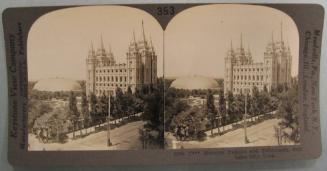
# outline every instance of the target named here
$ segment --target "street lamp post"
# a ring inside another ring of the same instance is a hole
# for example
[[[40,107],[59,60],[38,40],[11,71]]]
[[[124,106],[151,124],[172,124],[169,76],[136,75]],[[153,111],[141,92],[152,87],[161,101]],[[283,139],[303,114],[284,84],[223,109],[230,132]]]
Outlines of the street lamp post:
[[[110,108],[111,106],[110,101],[111,97],[110,99],[110,93],[109,93],[108,108],[108,117],[107,121],[108,119],[107,124],[107,146],[111,146],[112,144],[110,138]]]
[[[243,119],[244,117],[244,140],[245,144],[249,143],[249,140],[247,136],[247,98],[248,94],[246,90],[245,93],[245,111]]]

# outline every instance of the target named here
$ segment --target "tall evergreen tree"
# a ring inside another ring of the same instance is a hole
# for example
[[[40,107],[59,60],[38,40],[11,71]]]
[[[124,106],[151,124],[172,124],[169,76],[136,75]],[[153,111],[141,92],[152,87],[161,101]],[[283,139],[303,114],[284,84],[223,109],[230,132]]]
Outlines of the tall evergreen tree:
[[[70,92],[69,101],[69,110],[70,114],[75,116],[77,117],[79,116],[77,106],[76,96],[75,96],[73,91]]]
[[[123,98],[125,97],[123,97],[124,95],[121,88],[117,87],[116,89],[115,104],[116,115],[118,118],[122,118],[123,116],[124,103]]]
[[[132,95],[133,94],[132,91],[131,87],[129,86],[128,85],[127,94]]]
[[[111,95],[110,98],[110,112],[111,116],[110,117],[115,119],[115,125],[116,123],[116,119],[117,119],[116,115],[117,113],[115,107],[116,109],[115,102],[116,104],[114,96]]]
[[[86,93],[84,92],[82,93],[81,102],[81,110],[83,117],[84,120],[89,120],[90,116],[89,115],[89,106],[88,101],[86,95]]]
[[[254,116],[261,114],[262,110],[263,107],[262,102],[260,97],[258,88],[255,85],[252,90],[252,108],[253,112],[252,110]]]
[[[230,122],[234,122],[236,120],[235,111],[235,100],[232,92],[229,91],[227,95],[227,113],[230,120]]]
[[[234,105],[235,103],[234,110],[234,122],[240,120],[241,120],[244,115],[245,111],[245,95],[241,94],[239,94],[235,96],[235,98]]]
[[[266,85],[264,85],[263,90],[264,92],[268,93],[268,90]]]
[[[220,118],[221,118],[221,124],[224,126],[225,125],[227,121],[226,114],[226,103],[223,90],[220,90],[219,93],[218,109],[218,113]],[[224,127],[223,128],[224,130]]]
[[[260,98],[263,106],[262,109],[262,114],[267,114],[265,113],[271,112],[271,99],[268,93],[269,92],[263,91],[261,92],[260,93]]]
[[[215,121],[216,113],[217,113],[216,110],[214,103],[214,98],[212,93],[211,90],[208,90],[207,99],[206,109],[207,113],[208,116],[207,116],[210,121],[211,127],[211,135],[213,135],[213,130]]]
[[[76,124],[79,117],[79,115],[77,107],[77,103],[76,98],[73,91],[70,92],[69,101],[69,112],[71,120],[73,124],[73,138],[75,138],[75,134]]]
[[[126,102],[125,102],[127,113],[129,117],[135,114],[136,113],[135,109],[135,105],[134,100],[135,102],[135,97],[132,95],[134,94],[132,94],[127,91],[126,95],[125,93],[125,98]]]
[[[83,118],[83,123],[82,127],[88,127],[89,125],[90,119],[89,106],[86,95],[85,91],[82,92],[81,105],[81,114]]]
[[[93,92],[91,95],[90,93],[90,101],[89,99],[90,103],[90,116],[93,123],[95,123],[97,115],[97,101],[98,101],[96,96]]]
[[[105,122],[108,115],[109,103],[108,105],[109,101],[109,100],[107,96],[103,93],[100,98],[99,103],[99,108],[100,110],[98,114],[98,117],[101,122]]]
[[[297,144],[300,140],[300,131],[298,117],[298,109],[299,105],[298,100],[298,93],[297,88],[292,88],[286,92],[282,93],[280,96],[280,102],[278,108],[278,115],[283,119],[280,123],[282,129],[288,128],[292,129],[290,133],[286,131],[284,132],[288,137],[291,140]]]
[[[151,130],[158,132],[158,135],[155,141],[157,141],[158,144],[162,149],[164,145],[164,132],[163,134],[164,127],[163,122],[164,124],[164,108],[163,103],[164,105],[163,90],[163,86],[159,86],[162,84],[159,84],[158,88],[153,88],[152,92],[145,95],[144,100],[144,111],[142,116],[143,120],[147,121],[147,124],[144,126]]]

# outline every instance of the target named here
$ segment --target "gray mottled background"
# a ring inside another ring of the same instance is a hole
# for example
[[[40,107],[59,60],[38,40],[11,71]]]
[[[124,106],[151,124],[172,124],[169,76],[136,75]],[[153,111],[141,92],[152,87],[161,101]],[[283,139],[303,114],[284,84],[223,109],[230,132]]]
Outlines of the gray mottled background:
[[[180,165],[144,166],[128,166],[100,167],[63,167],[55,168],[57,167],[47,168],[14,168],[10,166],[7,160],[7,122],[8,118],[7,97],[7,78],[5,58],[3,34],[2,21],[1,17],[0,38],[0,171],[10,171],[14,170],[23,171],[51,170],[56,171],[93,170],[91,171],[110,170],[124,170],[149,171],[156,170],[160,171],[167,170],[178,170],[187,171],[200,170],[204,171],[209,170],[222,170],[226,171],[233,170],[251,171],[258,170],[285,170],[290,171],[297,170],[302,171],[315,170],[319,170],[323,171],[327,170],[327,157],[326,150],[327,144],[326,140],[327,130],[327,119],[326,115],[327,111],[327,74],[326,37],[326,28],[324,28],[322,54],[321,59],[320,82],[320,103],[321,123],[323,147],[322,155],[319,159],[304,161],[286,161],[239,163],[231,163],[212,165]],[[156,0],[126,0],[122,1],[116,0],[112,1],[104,0],[93,0],[91,3],[90,0],[0,0],[0,8],[1,14],[4,9],[9,7],[30,6],[42,6],[65,5],[92,4],[124,3],[154,3]],[[190,1],[182,0],[161,0],[160,3],[183,3],[194,2],[192,3],[201,2],[237,2],[266,3],[264,2],[279,3],[317,3],[322,4],[326,9],[327,5],[327,1],[321,0],[271,0],[250,0],[246,1],[238,0],[223,1],[219,0],[214,1],[210,0],[203,1],[195,0]],[[326,16],[325,18],[324,25],[326,25]]]

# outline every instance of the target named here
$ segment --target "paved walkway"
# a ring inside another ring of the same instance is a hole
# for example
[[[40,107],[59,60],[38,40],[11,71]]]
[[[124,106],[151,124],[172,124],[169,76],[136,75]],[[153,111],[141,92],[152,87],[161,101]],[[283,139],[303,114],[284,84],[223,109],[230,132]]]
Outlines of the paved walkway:
[[[247,135],[250,143],[244,144],[244,129],[242,128],[236,129],[228,132],[220,136],[217,135],[212,137],[207,135],[207,139],[203,141],[179,141],[170,133],[166,133],[165,138],[169,149],[193,148],[215,148],[236,147],[240,147],[263,146],[274,146],[278,145],[277,139],[275,137],[275,133],[274,126],[277,126],[280,120],[278,119],[269,119],[257,124],[247,127]],[[209,130],[206,134],[211,135]],[[215,133],[217,133],[217,129],[215,129]],[[293,145],[288,143],[287,145]]]
[[[142,143],[140,137],[139,129],[146,123],[142,121],[137,121],[135,122],[128,123],[125,125],[112,129],[110,134],[111,140],[113,145],[109,147],[107,145],[107,132],[106,130],[91,134],[85,137],[76,139],[68,139],[68,142],[64,143],[42,143],[36,138],[34,134],[29,134],[29,150],[34,151],[40,151],[44,150],[51,151],[63,151],[67,150],[71,151],[78,150],[127,150],[142,149]]]

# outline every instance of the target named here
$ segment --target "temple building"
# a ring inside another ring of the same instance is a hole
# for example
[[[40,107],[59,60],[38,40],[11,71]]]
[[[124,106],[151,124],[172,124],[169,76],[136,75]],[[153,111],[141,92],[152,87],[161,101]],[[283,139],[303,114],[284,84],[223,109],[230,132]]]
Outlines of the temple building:
[[[98,96],[103,94],[108,95],[115,95],[115,91],[117,87],[121,88],[125,93],[129,86],[133,93],[137,89],[143,86],[151,86],[157,84],[157,56],[154,48],[152,44],[152,40],[147,40],[144,30],[144,25],[142,20],[142,36],[141,40],[136,40],[134,31],[132,40],[129,44],[126,54],[126,63],[117,63],[114,55],[110,47],[107,49],[104,48],[102,37],[101,38],[101,47],[96,50],[95,51],[92,44],[86,61],[87,68],[86,91],[87,96],[93,93]]]
[[[242,34],[241,33],[240,47],[234,50],[232,43],[230,48],[225,59],[224,86],[224,90],[225,94],[232,91],[233,94],[250,93],[251,95],[254,85],[261,91],[265,86],[269,92],[273,88],[275,88],[279,85],[286,86],[290,86],[291,82],[291,74],[292,58],[289,46],[284,43],[283,36],[282,28],[281,30],[280,40],[275,41],[273,34],[270,41],[267,45],[265,51],[263,55],[263,62],[254,62],[250,50],[251,49],[245,50],[243,46]]]

